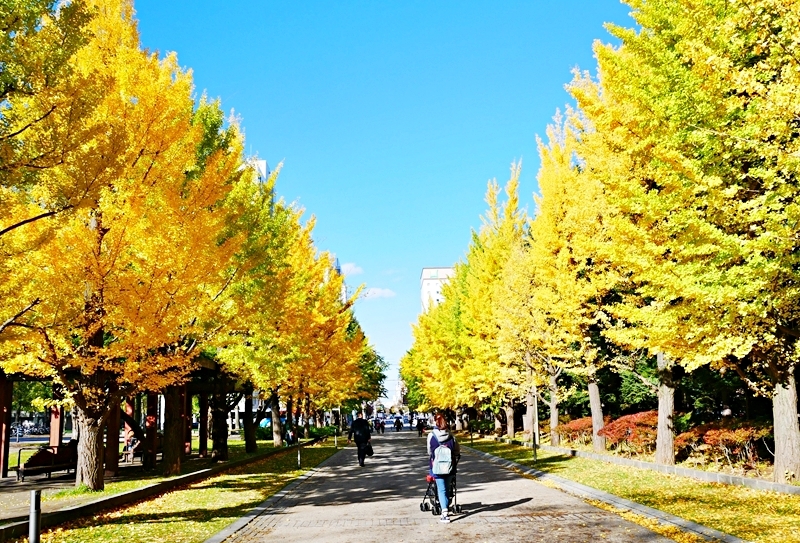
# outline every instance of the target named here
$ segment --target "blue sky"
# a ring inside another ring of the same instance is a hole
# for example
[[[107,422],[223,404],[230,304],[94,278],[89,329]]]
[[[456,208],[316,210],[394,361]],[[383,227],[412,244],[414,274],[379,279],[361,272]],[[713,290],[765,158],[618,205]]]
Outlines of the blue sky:
[[[271,167],[285,162],[277,186],[281,197],[298,203],[317,218],[315,239],[320,249],[334,252],[349,273],[349,286],[365,285],[371,295],[357,302],[356,314],[372,343],[391,365],[387,385],[390,397],[396,385],[398,360],[412,344],[411,326],[420,311],[419,273],[425,266],[450,266],[464,256],[472,229],[479,229],[487,180],[507,181],[511,162],[522,159],[521,200],[532,211],[538,165],[536,135],[543,135],[556,110],[570,101],[564,89],[574,67],[594,71],[593,40],[610,41],[603,22],[632,26],[628,7],[615,0],[506,1],[498,2],[412,1],[314,1],[300,2],[256,0],[135,0],[143,47],[163,53],[176,50],[181,66],[192,69],[198,94],[205,92],[241,118],[249,153],[267,160]]]

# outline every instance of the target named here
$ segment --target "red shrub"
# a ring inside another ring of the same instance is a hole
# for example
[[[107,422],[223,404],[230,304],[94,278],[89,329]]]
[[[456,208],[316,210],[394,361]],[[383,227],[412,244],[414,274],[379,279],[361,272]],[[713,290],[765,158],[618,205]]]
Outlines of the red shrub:
[[[585,418],[575,419],[565,424],[559,424],[556,429],[557,432],[561,438],[572,443],[586,444],[591,443],[592,439],[593,430],[591,417],[583,417]]]
[[[697,432],[696,428],[680,434],[675,437],[674,442],[675,450],[679,452],[685,449],[696,446],[702,439],[702,434]]]
[[[757,444],[759,440],[768,437],[772,434],[772,428],[769,424],[747,421],[726,420],[706,424],[694,428],[676,437],[676,450],[679,455],[685,455],[700,459],[701,463],[711,462],[718,463],[724,460],[731,468],[740,467],[745,470],[756,469],[759,457]]]
[[[599,435],[604,436],[610,444],[620,450],[626,449],[633,454],[651,453],[655,448],[657,433],[658,411],[648,411],[624,416],[612,422],[599,431]]]

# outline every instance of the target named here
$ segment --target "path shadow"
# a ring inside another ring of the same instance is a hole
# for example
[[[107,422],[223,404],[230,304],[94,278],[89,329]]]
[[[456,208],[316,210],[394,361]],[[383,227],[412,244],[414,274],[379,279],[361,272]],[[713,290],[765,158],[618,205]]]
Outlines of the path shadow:
[[[329,462],[326,468],[303,484],[287,500],[316,506],[341,505],[378,502],[388,502],[412,499],[422,500],[427,488],[428,458],[426,450],[426,440],[410,432],[390,433],[373,437],[372,442],[375,455],[367,460],[364,468],[357,465],[355,447],[348,447]],[[499,481],[515,479],[519,476],[506,470],[499,470],[494,466],[473,456],[462,455],[458,476],[459,491],[479,490]]]
[[[464,514],[458,516],[452,519],[452,522],[457,522],[479,513],[492,512],[499,511],[517,506],[531,501],[533,499],[529,497],[527,498],[522,498],[518,500],[493,504],[481,504],[480,502],[460,505],[461,507],[467,510]]]

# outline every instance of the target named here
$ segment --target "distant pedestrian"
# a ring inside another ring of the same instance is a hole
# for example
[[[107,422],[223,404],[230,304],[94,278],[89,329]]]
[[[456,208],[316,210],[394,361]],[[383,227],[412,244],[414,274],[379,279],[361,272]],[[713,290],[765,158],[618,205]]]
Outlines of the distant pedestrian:
[[[380,433],[383,434],[385,433],[385,420],[382,419],[380,422]]]
[[[367,450],[371,445],[370,427],[368,422],[363,419],[363,415],[360,411],[352,424],[348,436],[348,444],[354,440],[356,444],[358,461],[360,466],[364,467],[365,458],[367,454]]]
[[[417,425],[418,437],[422,437],[424,432],[425,424],[422,418],[418,418],[417,421]]]
[[[401,420],[400,418],[396,418],[394,424],[395,431],[399,431],[401,430],[403,425]]]

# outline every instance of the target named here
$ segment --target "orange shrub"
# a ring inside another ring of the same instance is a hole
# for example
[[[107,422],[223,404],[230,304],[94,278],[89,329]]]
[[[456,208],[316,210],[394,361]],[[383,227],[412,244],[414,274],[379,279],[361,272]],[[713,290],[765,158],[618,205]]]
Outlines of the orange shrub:
[[[653,451],[656,443],[658,416],[657,411],[648,411],[620,417],[607,425],[597,433],[606,438],[609,444],[621,452],[627,452],[633,454],[645,454]]]

